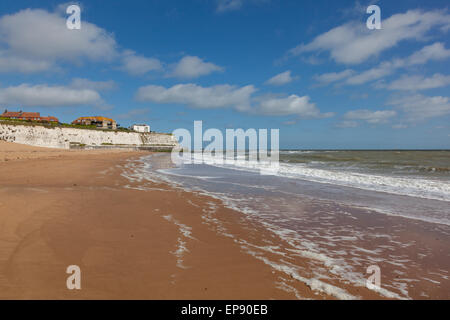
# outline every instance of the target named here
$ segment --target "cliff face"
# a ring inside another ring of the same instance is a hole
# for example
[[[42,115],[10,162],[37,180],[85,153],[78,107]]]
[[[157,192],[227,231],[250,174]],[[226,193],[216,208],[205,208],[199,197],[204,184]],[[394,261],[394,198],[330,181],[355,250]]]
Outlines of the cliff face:
[[[112,147],[116,146],[127,147],[147,147],[164,148],[168,149],[174,147],[177,143],[175,137],[167,134],[151,133],[125,132],[119,132],[95,130],[70,128],[47,128],[42,126],[2,124],[0,121],[0,140],[34,146],[68,149],[81,146],[90,147]]]

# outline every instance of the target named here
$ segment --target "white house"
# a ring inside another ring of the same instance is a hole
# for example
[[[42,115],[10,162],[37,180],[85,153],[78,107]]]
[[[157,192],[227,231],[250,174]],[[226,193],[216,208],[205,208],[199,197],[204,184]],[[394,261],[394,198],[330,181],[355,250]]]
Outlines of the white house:
[[[131,127],[132,129],[132,130],[137,132],[146,133],[150,132],[150,127],[149,125],[141,124],[135,124]]]

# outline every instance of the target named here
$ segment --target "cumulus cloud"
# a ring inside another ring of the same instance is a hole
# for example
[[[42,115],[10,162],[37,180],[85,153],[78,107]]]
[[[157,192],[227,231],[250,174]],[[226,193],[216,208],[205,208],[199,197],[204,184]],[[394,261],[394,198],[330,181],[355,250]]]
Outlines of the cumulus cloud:
[[[403,59],[398,58],[391,61],[385,61],[380,63],[376,66],[363,72],[357,73],[349,69],[336,73],[327,73],[317,76],[315,79],[324,84],[326,84],[342,80],[349,85],[360,85],[372,81],[381,79],[394,73],[397,69],[411,67],[411,66],[420,65],[433,61],[441,61],[450,58],[450,50],[446,49],[443,43],[437,41],[436,43],[426,46],[409,56]]]
[[[227,108],[231,108],[243,112],[260,115],[273,116],[280,116],[293,115],[303,118],[318,118],[329,117],[333,115],[332,113],[321,113],[315,104],[311,102],[309,96],[303,96],[291,95],[287,97],[262,96],[254,97],[253,95],[257,90],[253,85],[249,85],[242,87],[232,86],[227,84],[208,87],[204,87],[194,84],[179,84],[172,87],[166,88],[161,86],[151,85],[139,88],[136,94],[136,100],[144,102],[150,102],[166,104],[170,103],[187,105],[192,108],[204,109]]]
[[[0,51],[0,72],[9,72],[32,73],[45,71],[55,68],[52,62],[47,60],[33,59],[27,58],[12,54],[6,51]]]
[[[393,47],[406,40],[423,40],[430,30],[440,28],[443,32],[450,27],[450,15],[443,11],[430,11],[426,12],[419,10],[410,10],[405,13],[396,14],[382,21],[382,30],[375,31],[367,29],[364,23],[358,22],[351,22],[334,28],[318,36],[309,43],[305,44],[301,44],[289,51],[287,54],[297,56],[310,52],[323,51],[328,51],[332,59],[339,63],[350,64],[358,64],[378,55],[382,52]]]
[[[122,65],[121,69],[126,72],[132,75],[143,75],[151,71],[158,71],[163,69],[162,62],[155,58],[150,58],[142,56],[137,55],[134,51],[126,50],[123,54],[122,61]]]
[[[383,110],[373,111],[365,109],[355,110],[349,111],[344,115],[344,119],[352,121],[357,120],[361,120],[366,122],[370,124],[378,124],[387,122],[392,117],[396,116],[396,111],[390,110]]]
[[[230,107],[239,110],[248,110],[250,107],[250,101],[251,95],[257,90],[251,85],[240,87],[229,85],[217,85],[209,87],[204,87],[194,84],[178,84],[169,88],[153,85],[145,86],[138,89],[136,96],[137,100],[145,102],[168,103],[183,104],[193,108],[207,109],[214,108],[223,108]]]
[[[0,18],[0,43],[7,48],[8,55],[24,58],[32,58],[43,61],[51,61],[58,60],[78,62],[82,59],[97,61],[111,60],[117,55],[116,44],[115,40],[111,34],[91,23],[83,21],[82,29],[78,30],[69,30],[66,26],[66,21],[64,17],[56,13],[52,13],[39,9],[26,9],[10,15],[5,15]]]
[[[377,66],[365,71],[350,77],[346,81],[347,84],[354,85],[364,84],[365,83],[382,78],[389,75],[393,73],[393,72],[397,67],[395,63],[389,62],[384,62]]]
[[[315,77],[316,80],[323,84],[327,84],[338,81],[343,80],[345,84],[352,85],[360,85],[372,81],[377,80],[392,74],[396,68],[404,65],[403,61],[399,60],[396,60],[392,62],[387,61],[381,63],[377,66],[362,72],[358,73],[352,70],[348,69],[341,72],[335,73],[326,73]]]
[[[394,81],[386,87],[390,90],[408,90],[412,91],[429,89],[443,87],[450,85],[450,76],[447,76],[437,73],[432,76],[427,78],[419,75],[411,76],[402,76],[401,78]]]
[[[348,84],[362,84],[371,81],[376,80],[393,73],[396,69],[425,64],[431,61],[440,61],[450,57],[450,50],[446,49],[441,41],[433,44],[426,46],[404,59],[393,59],[395,60],[380,63],[378,66],[346,79]]]
[[[170,76],[181,78],[195,78],[213,73],[214,72],[218,72],[223,71],[223,68],[212,63],[204,61],[198,57],[194,56],[184,56],[178,63],[173,66],[173,70]]]
[[[316,118],[329,117],[334,114],[330,113],[322,114],[315,104],[311,102],[309,96],[299,96],[294,94],[286,97],[259,98],[260,101],[253,111],[259,114],[271,116],[278,116],[295,115],[302,118]]]
[[[315,80],[323,84],[327,84],[341,80],[347,78],[351,76],[355,73],[355,71],[350,69],[346,69],[346,70],[339,72],[335,72],[327,73],[314,76]]]
[[[289,70],[278,74],[266,81],[266,84],[278,86],[286,84],[291,82],[295,80],[298,77],[292,77],[291,75],[291,71]]]
[[[120,69],[133,75],[141,75],[148,72],[161,69],[162,65],[159,59],[143,57],[130,50],[120,50],[112,34],[90,22],[83,20],[81,30],[69,30],[66,26],[66,18],[63,11],[51,12],[40,9],[25,9],[13,14],[0,16],[0,48],[4,48],[0,52],[0,72],[15,72],[28,73],[55,70],[60,62],[78,65],[84,61],[103,62],[115,62],[120,61]]]
[[[17,86],[12,86],[4,88],[0,88],[0,103],[4,105],[34,106],[45,107],[73,106],[82,105],[88,105],[92,104],[97,105],[102,103],[102,99],[97,91],[90,89],[79,89],[63,86],[33,85],[24,84]]]
[[[440,117],[450,114],[450,97],[436,96],[431,97],[418,94],[413,95],[403,96],[393,98],[387,103],[393,106],[405,114],[405,120],[411,122],[417,122],[422,121],[429,118]]]
[[[432,59],[437,61],[446,59],[450,57],[450,50],[446,49],[442,42],[437,42],[433,44],[426,46],[417,52],[411,55],[407,60],[407,65],[415,65],[424,64]]]

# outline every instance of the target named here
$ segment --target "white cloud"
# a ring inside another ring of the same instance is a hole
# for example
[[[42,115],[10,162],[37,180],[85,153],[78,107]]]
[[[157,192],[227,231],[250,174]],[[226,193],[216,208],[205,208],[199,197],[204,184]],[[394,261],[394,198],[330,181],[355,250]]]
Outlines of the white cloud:
[[[71,106],[94,104],[97,105],[102,103],[99,93],[91,89],[78,89],[62,86],[34,85],[23,84],[18,86],[12,86],[4,88],[0,88],[0,103],[6,105],[35,106],[48,107]]]
[[[146,102],[183,104],[193,108],[208,109],[230,107],[241,111],[250,109],[250,97],[257,90],[251,85],[239,87],[228,85],[217,85],[210,87],[204,87],[194,84],[179,84],[169,88],[166,88],[161,86],[151,85],[139,88],[136,96],[137,100]]]
[[[84,61],[103,62],[115,62],[120,61],[121,65],[120,69],[133,75],[140,75],[151,71],[163,69],[159,59],[143,57],[130,50],[119,51],[113,35],[105,30],[83,19],[81,30],[69,30],[66,26],[66,19],[65,12],[58,10],[58,12],[50,12],[40,9],[26,9],[16,13],[0,17],[0,48],[4,48],[0,52],[0,72],[19,72],[26,73],[55,70],[59,63],[63,62],[78,65]]]
[[[111,34],[91,23],[84,21],[81,30],[69,30],[66,26],[66,21],[64,17],[56,13],[50,13],[44,10],[38,9],[26,9],[10,15],[5,15],[0,18],[0,43],[7,48],[8,52],[11,56],[48,61],[60,60],[77,62],[81,59],[86,59],[96,61],[110,61],[117,55],[116,42]]]
[[[268,84],[278,86],[286,84],[291,82],[295,80],[298,77],[292,77],[291,75],[291,71],[289,70],[278,74],[265,82]]]
[[[194,84],[179,84],[169,88],[153,85],[146,86],[139,88],[136,94],[136,99],[143,102],[150,102],[166,104],[183,104],[193,108],[203,109],[226,108],[232,108],[238,111],[259,115],[276,116],[295,115],[302,118],[317,118],[330,117],[334,113],[328,113],[322,114],[315,104],[310,101],[310,97],[304,96],[291,95],[287,97],[280,97],[266,96],[252,97],[256,90],[253,85],[249,85],[242,87],[227,85],[217,85],[209,87],[204,87]]]
[[[394,64],[390,62],[382,62],[379,66],[375,67],[353,76],[349,77],[346,81],[347,84],[354,85],[364,84],[364,83],[379,79],[392,74],[395,68]]]
[[[423,40],[430,30],[439,27],[443,30],[450,26],[450,15],[443,11],[432,11],[426,12],[418,10],[410,10],[405,13],[392,15],[392,16],[382,21],[382,30],[368,30],[363,22],[351,22],[332,29],[318,36],[311,42],[307,44],[302,44],[290,50],[289,54],[294,56],[303,54],[308,52],[323,51],[329,51],[331,56],[336,62],[348,64],[359,64],[377,55],[386,50],[396,46],[399,43],[406,40]]]
[[[404,59],[394,59],[391,61],[382,62],[377,66],[357,74],[348,69],[337,73],[326,73],[315,78],[323,83],[329,83],[345,79],[345,83],[351,85],[359,85],[376,80],[381,79],[394,73],[398,68],[406,68],[412,66],[424,64],[430,61],[440,61],[450,57],[450,50],[447,50],[442,43],[438,42],[433,44],[426,46]]]
[[[387,122],[390,118],[395,117],[397,113],[392,110],[383,110],[373,111],[364,109],[355,110],[349,111],[343,117],[348,120],[362,120],[368,123],[373,124],[378,124]]]
[[[334,114],[330,113],[322,114],[315,104],[310,101],[310,96],[299,96],[294,94],[287,97],[281,98],[276,97],[268,98],[259,98],[260,102],[253,111],[253,112],[264,115],[273,116],[277,116],[296,115],[303,118],[316,118],[329,117]]]
[[[173,67],[173,71],[170,76],[181,78],[195,78],[213,73],[214,72],[218,72],[223,71],[223,68],[212,63],[205,62],[198,57],[194,56],[185,56]]]
[[[351,76],[355,73],[355,71],[350,69],[346,69],[346,70],[340,72],[324,73],[326,74],[317,75],[313,78],[319,82],[323,84],[327,84],[341,80],[347,78]]]
[[[422,121],[429,118],[437,117],[441,117],[450,114],[450,98],[448,97],[438,96],[430,97],[419,94],[411,95],[393,98],[387,103],[402,111],[405,113],[405,120],[411,122],[417,122]]]
[[[450,57],[450,50],[445,48],[443,43],[439,42],[434,43],[434,44],[426,46],[417,52],[411,55],[407,60],[407,65],[413,65],[424,64],[432,59],[437,61],[446,59]]]
[[[437,73],[432,76],[433,77],[425,78],[419,75],[411,76],[407,76],[405,75],[389,84],[387,88],[391,90],[410,90],[410,91],[431,89],[433,88],[444,87],[450,85],[450,76],[447,76]]]
[[[76,89],[91,89],[99,91],[103,91],[112,90],[116,88],[117,86],[116,82],[112,80],[106,81],[93,81],[88,79],[82,78],[74,78],[69,86]]]
[[[52,62],[44,60],[31,59],[12,54],[4,51],[0,51],[0,72],[11,72],[32,73],[46,71],[55,67]]]
[[[123,54],[122,60],[123,64],[121,68],[124,71],[132,75],[142,75],[147,73],[151,71],[157,71],[162,70],[162,63],[158,59],[154,58],[149,58],[137,55],[134,51],[126,50]]]

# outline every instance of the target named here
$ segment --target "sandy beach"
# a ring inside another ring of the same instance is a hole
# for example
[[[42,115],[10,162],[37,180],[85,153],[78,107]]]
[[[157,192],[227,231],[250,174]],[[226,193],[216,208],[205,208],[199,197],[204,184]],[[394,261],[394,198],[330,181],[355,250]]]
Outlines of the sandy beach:
[[[288,241],[270,231],[258,221],[228,207],[220,200],[203,194],[133,175],[142,158],[153,154],[146,152],[115,150],[57,150],[0,142],[0,299],[341,299],[380,299],[397,297],[368,290],[364,284],[355,285],[336,275],[327,263],[307,254]],[[407,222],[401,218],[370,215],[355,210],[335,220],[336,226],[347,226],[368,231],[374,226],[405,225],[406,239],[412,238],[431,247],[436,255],[426,266],[447,265],[446,240],[429,238],[435,231],[426,231],[421,223]],[[81,290],[68,290],[66,268],[75,264],[81,268]],[[410,288],[413,294],[426,290],[432,297],[446,298],[445,290],[429,281],[428,287]],[[336,247],[333,241],[327,240],[331,250],[344,256],[347,249],[345,241]],[[390,243],[380,239],[368,242],[366,249],[374,251]],[[318,226],[312,215],[305,223],[305,238]],[[306,216],[309,209],[296,202],[298,213]],[[395,274],[388,264],[383,264],[384,272]],[[154,164],[168,155],[154,156]],[[314,277],[319,271],[325,282]],[[364,275],[366,266],[359,271]],[[340,208],[330,208],[332,213]]]
[[[152,192],[127,189],[121,187],[126,183],[118,166],[128,159],[142,155],[137,152],[85,151],[67,151],[32,147],[0,142],[0,299],[274,299],[295,299],[294,295],[276,287],[277,273],[267,266],[245,253],[230,239],[219,236],[204,223],[198,213],[204,202],[212,200],[160,186]],[[79,265],[82,273],[82,289],[69,291],[66,287],[66,268],[70,265]],[[229,224],[240,218],[238,214],[229,210]],[[177,255],[181,243],[187,252],[182,257]],[[315,296],[307,287],[303,285],[304,296]]]

